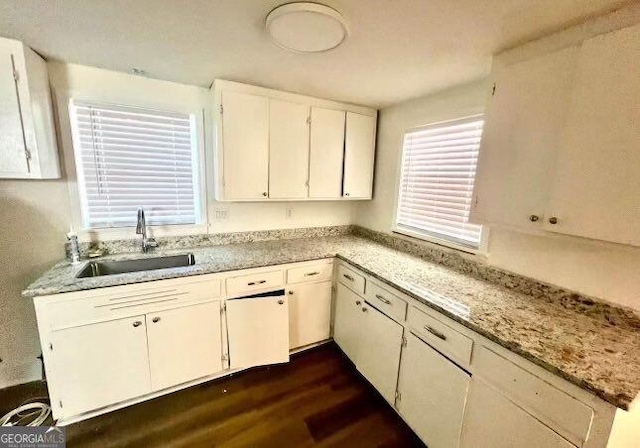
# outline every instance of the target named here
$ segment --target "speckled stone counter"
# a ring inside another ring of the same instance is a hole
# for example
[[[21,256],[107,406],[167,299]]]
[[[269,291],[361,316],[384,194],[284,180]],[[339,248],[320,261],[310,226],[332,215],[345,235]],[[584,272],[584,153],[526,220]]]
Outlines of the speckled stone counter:
[[[24,297],[30,297],[171,278],[318,259],[337,256],[512,351],[623,409],[628,409],[640,392],[640,321],[635,313],[528,279],[520,281],[513,274],[471,266],[473,262],[448,255],[434,263],[432,254],[413,255],[359,236],[348,235],[272,241],[267,241],[173,250],[158,251],[148,256],[192,252],[197,262],[194,266],[83,279],[74,278],[83,265],[71,266],[67,261],[57,264],[23,292]],[[106,257],[110,259],[141,258],[140,253]]]

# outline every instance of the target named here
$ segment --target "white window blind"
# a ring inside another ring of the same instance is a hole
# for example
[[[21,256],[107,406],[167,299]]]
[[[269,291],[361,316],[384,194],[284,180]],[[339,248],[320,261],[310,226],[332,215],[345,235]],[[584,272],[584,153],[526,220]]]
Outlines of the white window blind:
[[[480,116],[431,125],[408,132],[404,135],[402,168],[396,224],[397,229],[478,249],[480,244],[482,227],[468,222],[483,124],[483,120]]]
[[[124,106],[93,104],[73,101],[69,107],[74,131],[74,145],[85,228],[99,228],[132,226],[136,224],[137,208],[144,207],[148,225],[194,224],[199,214],[196,190],[197,178],[195,158],[197,153],[193,118],[187,114],[150,110]]]

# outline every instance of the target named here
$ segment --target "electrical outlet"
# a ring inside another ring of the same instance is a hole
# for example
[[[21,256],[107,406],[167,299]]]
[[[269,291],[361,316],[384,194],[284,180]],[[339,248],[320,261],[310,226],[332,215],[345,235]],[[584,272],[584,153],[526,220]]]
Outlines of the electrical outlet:
[[[294,211],[293,208],[286,208],[285,215],[286,219],[291,220],[289,219],[293,219],[294,215]]]
[[[215,220],[218,221],[226,221],[228,218],[228,210],[226,209],[216,209],[215,212]]]

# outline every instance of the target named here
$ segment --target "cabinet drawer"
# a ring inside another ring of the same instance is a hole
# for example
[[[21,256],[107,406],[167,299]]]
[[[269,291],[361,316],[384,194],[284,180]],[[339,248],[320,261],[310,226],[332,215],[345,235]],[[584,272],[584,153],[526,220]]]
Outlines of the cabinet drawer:
[[[430,315],[414,307],[410,307],[408,314],[408,321],[415,332],[431,345],[442,353],[453,357],[467,365],[470,364],[473,340],[462,334]]]
[[[485,347],[479,347],[474,356],[474,365],[476,372],[482,376],[484,380],[503,392],[517,404],[562,435],[568,440],[579,446],[587,439],[594,411],[586,405],[506,359]]]
[[[402,322],[406,319],[407,304],[404,300],[373,283],[371,281],[367,287],[366,298],[370,304],[389,316]]]
[[[351,289],[355,292],[359,294],[364,294],[365,290],[365,278],[361,275],[343,265],[339,265],[338,270],[338,281]]]
[[[287,283],[292,284],[305,282],[330,280],[332,276],[333,264],[331,263],[326,263],[322,264],[318,264],[295,268],[287,269]]]
[[[226,281],[227,293],[229,297],[251,294],[257,291],[283,286],[283,270],[275,270],[273,271],[263,272],[229,278]]]

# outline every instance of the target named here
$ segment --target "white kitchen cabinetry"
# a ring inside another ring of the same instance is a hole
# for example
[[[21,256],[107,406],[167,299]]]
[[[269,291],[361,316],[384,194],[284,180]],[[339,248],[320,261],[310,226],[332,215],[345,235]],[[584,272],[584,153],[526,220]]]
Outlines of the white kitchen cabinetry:
[[[46,62],[38,55],[20,42],[10,39],[0,38],[0,178],[48,179],[60,177],[56,140]]]
[[[229,364],[232,369],[285,362],[289,361],[289,322],[288,301],[285,295],[261,297],[243,298],[227,300],[226,305],[227,322],[229,345]]]
[[[213,374],[222,370],[221,313],[220,301],[205,303],[147,314],[147,327],[149,358],[149,365],[151,373],[151,382],[153,390],[159,390],[195,379]]]
[[[276,199],[303,199],[307,197],[307,189],[309,158],[309,106],[285,101],[269,99],[269,198]]]
[[[220,162],[222,166],[222,186],[225,198],[232,199],[260,199],[268,197],[269,179],[269,99],[262,96],[230,91],[224,91],[222,95],[221,111],[222,119],[222,144],[224,148],[224,152]]]
[[[516,63],[503,63],[499,58],[494,61],[491,90],[485,115],[485,124],[476,175],[471,219],[477,222],[510,226],[524,230],[539,229],[543,228],[548,198],[548,186],[553,177],[553,167],[555,162],[575,69],[577,46],[565,49]]]
[[[216,180],[216,198],[220,201],[359,200],[371,198],[375,147],[377,110],[216,79],[214,83],[214,98],[216,111],[216,146],[215,150]]]
[[[640,246],[640,233],[637,226],[640,221],[640,122],[640,24],[586,40],[581,46],[573,91],[567,114],[552,187],[546,229],[551,231],[626,244]]]
[[[54,378],[49,377],[49,387],[54,389],[57,402],[52,404],[58,411],[55,418],[77,415],[95,409],[151,392],[145,316],[139,315],[120,319],[57,330],[51,333],[48,351],[52,353]]]
[[[290,348],[294,349],[329,339],[330,335],[332,288],[331,280],[318,283],[306,283],[289,286],[288,290],[289,306],[289,330]]]
[[[347,112],[346,117],[345,151],[344,162],[343,196],[352,199],[370,199],[372,195],[376,123],[376,117]]]
[[[460,447],[465,448],[574,448],[576,447],[519,407],[512,401],[480,379],[474,378],[470,389],[466,411],[462,438]]]
[[[339,199],[342,195],[342,187],[345,134],[345,111],[335,110],[318,107],[311,107],[311,116],[310,152],[309,173],[309,197],[319,199]]]
[[[443,356],[413,334],[408,334],[406,346],[403,350],[398,384],[399,398],[397,404],[398,411],[409,425],[430,448],[453,448],[458,446],[460,437],[470,375]]]
[[[361,344],[360,341],[362,337],[361,311],[364,301],[361,297],[343,285],[338,282],[337,287],[333,336],[335,341],[349,358],[355,363],[358,358],[358,352]]]

